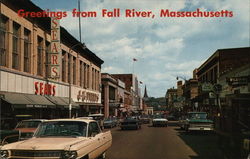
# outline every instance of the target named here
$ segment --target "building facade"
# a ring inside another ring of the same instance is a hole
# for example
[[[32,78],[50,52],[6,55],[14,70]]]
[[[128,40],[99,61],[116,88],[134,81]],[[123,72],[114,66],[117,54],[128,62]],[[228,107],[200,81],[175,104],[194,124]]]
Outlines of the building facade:
[[[139,110],[141,110],[141,103],[142,105],[141,99],[141,95],[139,87],[138,79],[137,79],[136,75],[132,74],[112,74],[113,77],[122,81],[125,83],[125,90],[131,93],[132,103],[131,108],[129,108],[133,111],[131,112],[138,113]]]
[[[198,89],[199,94],[198,99],[199,103],[199,107],[203,110],[208,111],[212,117],[218,116],[216,115],[220,112],[220,93],[219,95],[221,85],[219,85],[218,81],[220,77],[229,72],[235,69],[240,67],[245,64],[248,64],[250,61],[250,50],[249,46],[244,48],[237,48],[223,49],[219,49],[202,64],[197,70],[197,77],[199,84],[199,91]]]
[[[29,11],[43,11],[30,1],[25,0],[21,0],[17,3],[13,0],[3,0],[0,4],[1,11],[0,18],[0,84],[1,106],[2,119],[9,119],[9,111],[13,111],[14,117],[21,116],[30,116],[30,118],[44,118],[49,119],[59,117],[80,116],[88,114],[90,112],[98,112],[101,108],[101,94],[100,90],[101,78],[101,64],[104,62],[81,43],[62,27],[57,28],[59,31],[55,33],[59,38],[57,39],[59,43],[55,43],[51,33],[54,32],[51,27],[51,18],[23,18],[18,16],[17,12],[20,8]],[[55,48],[59,55],[53,57],[49,55],[52,53]],[[56,62],[57,69],[52,67],[52,62]],[[51,78],[53,73],[57,74],[57,78]],[[2,115],[7,115],[4,118]]]

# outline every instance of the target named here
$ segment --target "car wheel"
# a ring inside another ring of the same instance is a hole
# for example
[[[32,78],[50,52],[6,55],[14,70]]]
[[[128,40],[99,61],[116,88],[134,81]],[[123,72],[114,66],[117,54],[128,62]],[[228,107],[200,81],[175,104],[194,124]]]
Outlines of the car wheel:
[[[105,152],[97,159],[105,159],[106,157],[106,152]]]

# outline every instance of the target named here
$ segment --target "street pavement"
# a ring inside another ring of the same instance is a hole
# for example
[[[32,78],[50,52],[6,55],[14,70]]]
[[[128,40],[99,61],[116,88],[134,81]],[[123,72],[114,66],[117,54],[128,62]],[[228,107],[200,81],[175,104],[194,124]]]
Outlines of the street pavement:
[[[153,127],[149,125],[142,125],[142,129],[136,130],[122,130],[118,127],[111,129],[113,140],[112,147],[107,151],[106,155],[107,159],[223,159],[223,156],[218,147],[216,135],[212,133],[193,133],[187,134],[176,126],[160,127]]]

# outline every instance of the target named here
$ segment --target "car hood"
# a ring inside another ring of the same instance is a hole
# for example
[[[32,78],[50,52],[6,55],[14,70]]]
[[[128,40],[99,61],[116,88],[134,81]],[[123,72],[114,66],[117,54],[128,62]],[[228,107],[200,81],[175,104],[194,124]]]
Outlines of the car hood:
[[[213,123],[213,121],[212,120],[204,119],[188,119],[189,122],[194,123]]]
[[[153,119],[153,121],[169,121],[167,119],[161,118],[156,118],[158,119]]]
[[[73,146],[81,142],[83,142],[87,141],[87,138],[85,137],[80,137],[74,138],[68,137],[70,138],[56,137],[44,137],[38,138],[34,137],[32,138],[27,140],[21,141],[3,146],[1,149],[5,149],[26,150],[52,150],[50,149],[57,150],[69,150],[71,146]]]
[[[104,123],[112,123],[112,121],[104,121]]]

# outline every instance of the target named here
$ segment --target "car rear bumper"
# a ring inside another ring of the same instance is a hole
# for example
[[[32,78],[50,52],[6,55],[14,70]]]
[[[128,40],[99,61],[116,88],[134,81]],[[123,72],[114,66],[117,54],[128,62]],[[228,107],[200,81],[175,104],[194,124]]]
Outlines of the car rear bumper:
[[[189,127],[188,130],[191,131],[212,131],[215,129],[213,128],[199,127]]]

